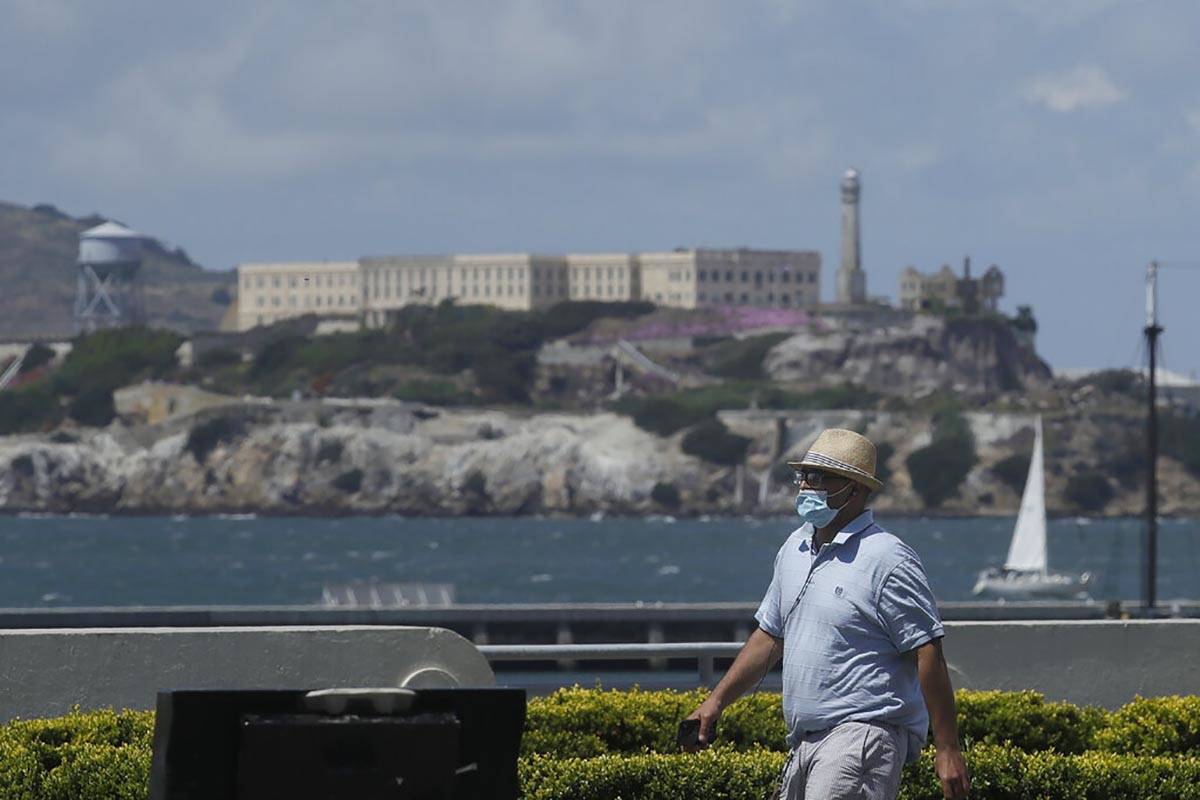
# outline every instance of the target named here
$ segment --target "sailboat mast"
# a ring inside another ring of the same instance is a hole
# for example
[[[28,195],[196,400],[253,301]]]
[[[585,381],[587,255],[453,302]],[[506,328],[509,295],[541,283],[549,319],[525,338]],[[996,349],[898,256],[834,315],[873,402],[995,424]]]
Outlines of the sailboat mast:
[[[1144,609],[1147,614],[1153,613],[1156,603],[1157,539],[1158,528],[1157,523],[1157,488],[1156,471],[1158,451],[1158,434],[1156,368],[1157,340],[1163,329],[1157,322],[1157,291],[1156,284],[1158,264],[1153,260],[1147,268],[1146,285],[1146,325],[1144,329],[1149,353],[1147,438],[1148,458],[1147,475],[1145,557],[1143,581],[1143,599]]]

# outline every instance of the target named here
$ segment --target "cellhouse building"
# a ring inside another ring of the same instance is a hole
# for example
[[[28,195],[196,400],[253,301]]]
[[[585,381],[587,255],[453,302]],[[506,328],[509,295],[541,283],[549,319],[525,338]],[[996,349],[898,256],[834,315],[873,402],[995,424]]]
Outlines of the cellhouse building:
[[[307,314],[355,320],[368,327],[383,326],[389,313],[410,305],[434,305],[449,299],[460,304],[484,304],[510,310],[533,310],[566,301],[648,301],[660,306],[691,309],[720,306],[775,308],[815,307],[821,300],[821,257],[816,251],[682,248],[665,252],[544,255],[525,253],[485,254],[366,256],[354,261],[251,263],[238,265],[238,330],[244,330]]]

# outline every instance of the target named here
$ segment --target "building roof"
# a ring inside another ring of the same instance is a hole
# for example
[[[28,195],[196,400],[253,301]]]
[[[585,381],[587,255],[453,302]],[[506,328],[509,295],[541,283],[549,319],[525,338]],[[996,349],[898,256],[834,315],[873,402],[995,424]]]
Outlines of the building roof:
[[[107,221],[99,225],[79,233],[81,238],[135,238],[139,239],[146,238],[144,235],[134,230],[115,222]]]

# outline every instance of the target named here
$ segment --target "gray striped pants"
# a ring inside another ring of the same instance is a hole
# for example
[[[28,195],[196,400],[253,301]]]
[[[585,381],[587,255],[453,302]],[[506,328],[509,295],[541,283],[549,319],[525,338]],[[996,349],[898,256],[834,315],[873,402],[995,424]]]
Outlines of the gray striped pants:
[[[902,769],[906,759],[908,739],[906,731],[898,726],[880,722],[845,722],[830,729],[806,734],[789,756],[782,773],[778,796],[783,800],[894,800],[899,790]]]

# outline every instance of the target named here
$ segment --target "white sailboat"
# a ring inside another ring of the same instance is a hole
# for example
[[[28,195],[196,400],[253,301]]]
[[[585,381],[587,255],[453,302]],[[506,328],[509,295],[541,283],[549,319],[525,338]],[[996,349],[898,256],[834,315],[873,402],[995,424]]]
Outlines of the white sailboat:
[[[1046,524],[1044,490],[1044,467],[1042,422],[1040,414],[1036,421],[1033,451],[1016,524],[1005,564],[1002,568],[990,568],[980,573],[972,594],[1011,599],[1087,599],[1086,588],[1092,578],[1089,572],[1079,575],[1049,572],[1047,566]]]

